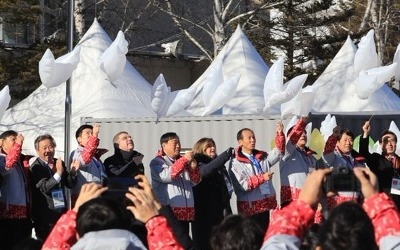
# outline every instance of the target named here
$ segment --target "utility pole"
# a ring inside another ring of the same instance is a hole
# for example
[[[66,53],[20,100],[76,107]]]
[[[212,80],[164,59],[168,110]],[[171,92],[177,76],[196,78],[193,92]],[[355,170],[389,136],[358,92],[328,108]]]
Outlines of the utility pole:
[[[70,164],[69,160],[70,148],[70,131],[71,109],[72,100],[71,95],[71,78],[66,81],[65,111],[65,124],[64,129],[65,127],[64,142],[64,161],[66,165],[68,171],[70,171]],[[73,50],[73,45],[74,17],[74,0],[68,0],[68,14],[67,31],[68,35],[67,36],[67,41],[68,53]],[[67,202],[68,204],[68,208],[71,209],[71,194],[69,189],[65,189]]]

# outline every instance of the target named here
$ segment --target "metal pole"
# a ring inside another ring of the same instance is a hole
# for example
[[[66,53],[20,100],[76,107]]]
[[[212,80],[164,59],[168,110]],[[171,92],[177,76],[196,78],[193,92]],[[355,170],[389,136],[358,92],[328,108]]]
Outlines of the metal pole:
[[[64,142],[64,161],[66,165],[68,171],[70,171],[69,155],[70,153],[70,132],[71,102],[72,104],[71,95],[71,78],[66,81],[65,111],[65,124],[64,129],[65,127]],[[71,52],[73,49],[73,42],[74,18],[74,0],[68,0],[68,17],[67,28],[68,36],[67,40],[68,52]],[[71,194],[70,190],[66,187],[66,199],[68,204],[68,208],[71,209]]]

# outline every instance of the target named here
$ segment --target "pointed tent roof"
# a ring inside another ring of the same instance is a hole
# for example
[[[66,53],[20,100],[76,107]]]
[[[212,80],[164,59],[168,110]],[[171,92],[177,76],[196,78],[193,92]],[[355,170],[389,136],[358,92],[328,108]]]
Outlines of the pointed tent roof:
[[[264,106],[263,88],[265,76],[267,75],[269,68],[239,26],[238,26],[224,47],[204,73],[195,81],[191,87],[197,87],[197,94],[194,101],[186,110],[195,115],[202,114],[204,109],[202,93],[202,88],[206,80],[207,76],[216,65],[222,60],[222,68],[224,79],[228,76],[238,73],[241,74],[235,97],[225,104],[222,110],[222,114],[253,114],[257,113],[257,109]]]
[[[112,41],[95,19],[92,25],[79,43],[81,47],[80,60],[71,78],[71,97],[72,101],[71,126],[71,151],[76,144],[74,137],[75,131],[79,127],[81,117],[114,118],[139,117],[156,117],[151,108],[151,102],[150,98],[151,86],[133,67],[128,61],[120,78],[114,82],[109,81],[106,74],[99,68],[97,62],[102,53],[108,48]],[[25,139],[23,150],[29,154],[34,154],[34,139],[39,135],[46,133],[51,134],[58,144],[57,149],[59,153],[63,151],[64,145],[65,90],[65,82],[59,86],[47,89],[42,85],[24,100],[5,112],[0,125],[1,132],[10,129],[23,133]]]
[[[349,37],[348,37],[345,43],[325,70],[312,86],[317,89],[312,111],[312,112],[333,113],[375,112],[384,113],[398,113],[400,110],[400,98],[394,94],[386,84],[376,91],[367,99],[360,99],[355,91],[357,91],[354,83],[357,77],[354,73],[354,61],[355,53],[357,49]]]

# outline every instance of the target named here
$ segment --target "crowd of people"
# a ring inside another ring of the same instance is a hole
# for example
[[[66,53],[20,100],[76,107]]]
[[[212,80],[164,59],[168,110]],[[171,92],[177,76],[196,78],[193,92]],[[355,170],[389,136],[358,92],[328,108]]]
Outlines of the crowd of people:
[[[0,159],[1,187],[0,192],[0,249],[197,249],[201,250],[218,249],[400,249],[400,159],[396,152],[397,137],[392,131],[384,131],[379,139],[382,153],[370,153],[368,146],[371,125],[368,120],[363,126],[359,152],[353,149],[354,135],[352,131],[335,127],[326,142],[323,154],[319,159],[315,152],[306,146],[308,141],[306,132],[307,118],[302,116],[285,134],[282,122],[276,123],[275,146],[270,152],[256,149],[256,134],[249,128],[243,128],[236,133],[237,143],[218,154],[215,141],[211,138],[200,138],[189,151],[181,152],[180,137],[174,132],[164,133],[160,139],[160,148],[150,163],[149,181],[145,176],[143,154],[134,150],[134,142],[129,132],[121,131],[113,137],[114,154],[103,161],[99,159],[107,151],[99,148],[100,125],[83,125],[76,130],[78,148],[71,153],[67,167],[63,161],[54,157],[56,142],[50,134],[39,135],[34,141],[37,156],[27,156],[22,154],[23,135],[14,131],[6,131],[0,135],[1,152]],[[232,214],[230,199],[233,192],[237,195],[237,214]],[[280,188],[272,184],[273,172],[280,172]],[[67,190],[71,192],[71,205],[72,209],[68,210]],[[31,238],[32,227],[35,231],[36,239]]]

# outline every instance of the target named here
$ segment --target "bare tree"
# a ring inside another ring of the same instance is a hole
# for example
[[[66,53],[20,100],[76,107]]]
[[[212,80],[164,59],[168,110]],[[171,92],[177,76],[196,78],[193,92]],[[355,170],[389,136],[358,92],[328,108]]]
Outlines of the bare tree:
[[[366,34],[369,29],[374,29],[375,33],[375,38],[377,49],[378,57],[382,65],[384,65],[392,61],[395,51],[400,39],[399,27],[400,17],[400,3],[395,0],[355,0],[356,10],[350,22],[341,24],[352,33],[356,34],[355,38]]]
[[[74,19],[76,32],[79,39],[84,35],[85,29],[85,0],[75,0],[74,15]]]
[[[232,25],[240,23],[246,24],[258,11],[276,7],[284,3],[284,1],[265,1],[257,5],[249,5],[248,1],[238,0],[224,0],[204,1],[190,2],[190,4],[185,1],[179,3],[168,0],[164,1],[154,0],[154,5],[172,18],[175,24],[184,35],[203,53],[211,60],[215,57],[224,46],[232,31]],[[211,46],[208,46],[210,43],[205,42],[205,36],[207,36],[211,42]]]

